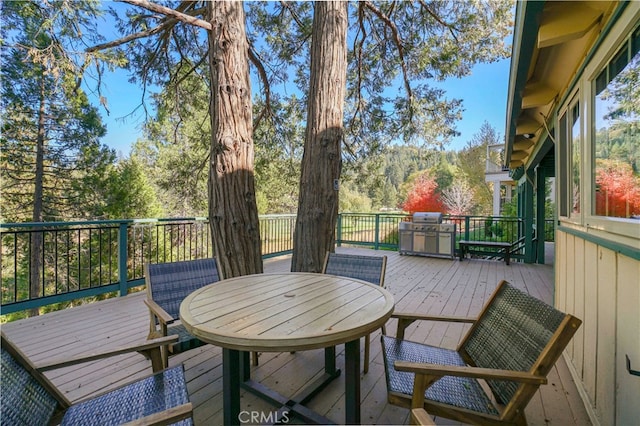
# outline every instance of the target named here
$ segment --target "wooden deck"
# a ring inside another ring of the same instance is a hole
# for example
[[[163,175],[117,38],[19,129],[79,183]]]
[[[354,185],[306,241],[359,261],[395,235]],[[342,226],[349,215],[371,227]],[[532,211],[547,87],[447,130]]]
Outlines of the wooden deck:
[[[501,261],[469,260],[464,261],[400,255],[396,252],[374,252],[362,249],[338,248],[340,252],[388,255],[385,285],[395,298],[397,311],[466,316],[476,316],[499,280],[506,279],[516,286],[549,303],[553,301],[553,266],[513,263],[508,267]],[[35,363],[145,340],[150,316],[143,302],[144,293],[99,302],[2,325],[2,329]],[[48,376],[73,402],[151,373],[149,362],[136,353],[50,372]],[[221,348],[207,345],[170,358],[170,365],[184,363],[190,397],[195,407],[194,417],[196,425],[222,425],[222,393]],[[527,408],[526,415],[530,425],[591,425],[574,383],[562,357],[549,375],[549,384],[541,387]],[[286,395],[292,395],[323,370],[323,350],[294,353],[265,353],[260,355],[260,365],[252,368],[252,377]],[[372,335],[370,373],[361,376],[362,422],[369,424],[408,424],[408,410],[388,404],[378,331]],[[454,348],[468,326],[461,324],[422,323],[411,326],[407,331],[408,339]],[[339,424],[344,420],[344,374],[309,404],[311,408]],[[266,416],[275,408],[249,394],[242,393],[242,410],[263,412]],[[265,261],[265,272],[289,271],[290,256]],[[344,345],[337,347],[339,369],[344,367]],[[395,334],[395,324],[392,320],[386,327],[390,334]],[[437,424],[456,424],[446,419],[435,418]]]

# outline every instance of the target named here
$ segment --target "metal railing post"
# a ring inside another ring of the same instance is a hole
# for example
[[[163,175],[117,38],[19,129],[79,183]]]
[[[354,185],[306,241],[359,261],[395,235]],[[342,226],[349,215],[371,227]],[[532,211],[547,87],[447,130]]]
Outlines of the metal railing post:
[[[533,239],[533,221],[534,211],[533,196],[534,198],[533,189],[533,176],[528,175],[528,177],[523,185],[523,211],[525,247],[524,263],[535,263],[537,253],[535,250]]]
[[[468,241],[469,240],[470,240],[469,236],[470,224],[470,216],[465,216],[465,228],[464,239]]]
[[[336,244],[338,247],[341,246],[342,236],[342,214],[338,214],[337,223],[337,235]]]
[[[118,267],[119,289],[119,296],[126,296],[128,293],[128,288],[127,284],[128,278],[128,271],[127,266],[128,262],[128,222],[122,222],[119,224],[118,245]]]
[[[380,232],[380,214],[375,214],[375,231],[374,246],[376,250],[378,250],[380,245],[380,240],[379,236]]]

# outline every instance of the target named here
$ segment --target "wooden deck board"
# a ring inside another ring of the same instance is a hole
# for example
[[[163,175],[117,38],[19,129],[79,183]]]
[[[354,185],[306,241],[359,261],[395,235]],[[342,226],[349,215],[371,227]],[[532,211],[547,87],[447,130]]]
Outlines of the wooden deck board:
[[[469,260],[462,261],[416,256],[401,256],[395,252],[377,252],[388,256],[385,284],[396,300],[396,311],[421,312],[437,315],[477,316],[500,279],[506,279],[518,287],[549,303],[553,301],[553,267],[549,265],[524,265],[516,262],[507,267],[503,261]],[[143,303],[144,292],[103,301],[2,325],[4,332],[36,363],[93,351],[99,348],[116,347],[145,339],[148,331],[149,312]],[[222,424],[222,351],[218,347],[207,345],[170,358],[170,365],[184,364],[190,397],[195,407],[194,418],[197,425]],[[140,355],[131,354],[46,373],[52,380],[73,402],[120,385],[150,373],[149,362]],[[551,426],[571,424],[580,425],[589,424],[589,419],[567,367],[562,358],[549,376],[549,385],[541,387],[527,408],[526,413],[530,424]],[[260,365],[252,369],[252,377],[284,394],[293,394],[323,370],[323,350],[294,353],[265,353],[260,355]],[[361,376],[362,422],[372,424],[407,424],[408,410],[387,404],[386,385],[378,330],[371,335],[371,357],[369,373]],[[421,322],[407,328],[406,338],[454,349],[470,325]],[[344,373],[309,404],[311,408],[339,424],[344,418]],[[269,412],[275,409],[253,395],[243,392],[241,402],[243,409]],[[265,260],[265,272],[278,272],[290,270],[290,256]],[[344,370],[344,344],[337,347],[337,367]],[[371,255],[371,250],[338,247],[338,251]],[[391,320],[387,325],[387,333],[395,335],[397,321]],[[436,418],[437,424],[458,424],[446,419]]]

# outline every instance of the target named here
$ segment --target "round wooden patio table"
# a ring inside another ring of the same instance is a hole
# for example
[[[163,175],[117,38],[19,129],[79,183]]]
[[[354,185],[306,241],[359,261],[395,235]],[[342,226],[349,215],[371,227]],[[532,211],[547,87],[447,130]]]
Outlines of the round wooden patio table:
[[[335,368],[335,345],[345,343],[345,414],[347,424],[360,423],[360,338],[380,328],[391,316],[394,306],[393,296],[384,289],[361,280],[317,273],[281,273],[277,274],[257,274],[226,279],[194,291],[180,305],[180,317],[187,330],[199,339],[223,348],[223,370],[224,418],[225,424],[239,424],[239,391],[242,387],[276,404],[284,405],[306,420],[326,423],[326,420],[302,406],[341,372]],[[248,352],[283,352],[309,350],[325,348],[325,375],[299,396],[286,398],[251,380],[249,376]],[[241,362],[241,352],[246,354]]]

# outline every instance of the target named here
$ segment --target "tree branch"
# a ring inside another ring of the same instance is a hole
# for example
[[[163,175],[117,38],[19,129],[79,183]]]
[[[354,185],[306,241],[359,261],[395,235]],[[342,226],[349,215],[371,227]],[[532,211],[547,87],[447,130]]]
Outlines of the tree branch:
[[[86,49],[85,51],[89,53],[114,47],[116,47],[134,40],[151,36],[156,34],[162,31],[175,24],[178,20],[174,18],[168,18],[168,20],[153,28],[148,30],[129,35],[125,37],[105,43],[93,46]]]
[[[397,48],[402,70],[405,89],[410,102],[412,104],[413,95],[409,80],[407,68],[404,58],[404,52],[403,43],[396,25],[391,19],[369,1],[365,1],[364,3],[367,8],[371,11],[391,30],[393,37],[393,41]]]
[[[205,29],[211,31],[212,29],[211,23],[206,21],[189,15],[170,8],[153,3],[146,0],[116,0],[119,1],[124,2],[132,5],[141,7],[150,11],[160,13],[164,15],[171,16],[182,22],[197,26]]]
[[[191,68],[185,73],[177,80],[176,79],[175,85],[178,85],[183,82],[186,78],[197,70],[208,58],[208,51],[207,51],[204,56],[202,56],[200,60],[191,66]]]
[[[262,119],[267,115],[271,115],[272,113],[271,105],[270,84],[268,80],[267,74],[265,69],[261,61],[254,50],[252,45],[247,41],[248,47],[248,55],[251,61],[251,63],[255,65],[259,75],[260,79],[263,81],[265,89],[264,88],[265,96],[265,106],[262,110],[258,117],[255,121],[253,125],[254,130],[258,127]]]
[[[358,34],[354,39],[354,51],[358,57],[356,92],[357,99],[355,103],[356,105],[353,116],[350,121],[350,123],[354,123],[361,110],[362,100],[362,80],[363,82],[362,67],[363,47],[367,34],[364,22],[364,12],[363,3],[358,3],[358,22],[361,35],[360,39],[358,41]]]
[[[443,26],[447,28],[451,34],[454,39],[458,42],[457,35],[456,37],[455,31],[459,31],[458,30],[453,24],[450,24],[442,20],[438,15],[433,12],[423,0],[419,0],[419,3],[424,10],[434,19]]]
[[[280,3],[283,8],[284,9],[288,10],[294,20],[302,30],[304,27],[300,19],[294,11],[289,5],[286,1],[280,1]]]

